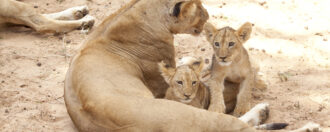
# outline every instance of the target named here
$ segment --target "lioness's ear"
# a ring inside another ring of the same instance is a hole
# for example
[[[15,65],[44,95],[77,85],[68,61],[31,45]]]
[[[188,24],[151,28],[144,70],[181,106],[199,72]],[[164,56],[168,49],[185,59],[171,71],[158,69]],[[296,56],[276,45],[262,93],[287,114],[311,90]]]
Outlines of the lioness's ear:
[[[196,12],[197,8],[196,2],[192,1],[186,2],[180,2],[176,3],[173,9],[172,15],[179,18],[179,20],[182,20],[188,17],[194,16]]]
[[[202,58],[199,58],[191,64],[191,68],[198,74],[203,70],[204,62]]]
[[[204,28],[206,35],[207,39],[211,44],[212,42],[212,40],[216,31],[217,31],[215,27],[210,23],[207,22],[204,26]]]
[[[175,74],[176,69],[172,67],[170,67],[170,66],[166,64],[162,61],[162,62],[159,63],[158,66],[159,64],[159,69],[161,73],[161,74],[164,78],[167,83],[169,83],[170,78]]]
[[[247,22],[241,26],[236,32],[236,33],[241,41],[243,43],[249,39],[250,37],[250,35],[252,31],[252,24],[248,22]]]

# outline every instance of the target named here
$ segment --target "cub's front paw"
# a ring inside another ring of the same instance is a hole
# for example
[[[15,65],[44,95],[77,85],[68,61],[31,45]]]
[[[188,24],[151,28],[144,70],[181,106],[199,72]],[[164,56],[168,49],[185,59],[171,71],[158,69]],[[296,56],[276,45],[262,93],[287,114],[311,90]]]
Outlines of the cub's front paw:
[[[219,105],[211,105],[208,109],[209,111],[221,113],[225,113],[225,105],[217,104]]]
[[[243,115],[250,110],[250,109],[249,105],[246,105],[242,106],[236,106],[236,107],[233,113],[234,116],[239,117]]]

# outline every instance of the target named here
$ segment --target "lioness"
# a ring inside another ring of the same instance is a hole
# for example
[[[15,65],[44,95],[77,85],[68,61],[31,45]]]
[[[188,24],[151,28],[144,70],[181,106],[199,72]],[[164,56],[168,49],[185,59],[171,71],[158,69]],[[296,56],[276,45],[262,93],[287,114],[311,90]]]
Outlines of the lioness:
[[[212,58],[211,70],[210,88],[212,93],[212,97],[210,106],[209,110],[214,111],[221,112],[225,112],[225,102],[224,98],[229,98],[223,96],[234,96],[236,99],[236,105],[233,113],[235,116],[239,116],[245,113],[250,109],[251,95],[250,91],[254,76],[249,59],[248,53],[243,46],[243,43],[249,39],[252,30],[252,26],[249,22],[244,24],[237,30],[232,29],[234,28],[229,27],[225,27],[217,30],[212,24],[208,23],[204,25],[207,38],[214,50],[214,54]],[[234,83],[238,83],[239,85],[237,92],[233,91],[234,94],[228,94],[223,95],[223,93],[227,87],[224,86],[225,80]]]
[[[86,6],[74,7],[61,12],[49,14],[40,14],[30,5],[14,0],[0,0],[0,24],[6,23],[10,23],[28,26],[38,32],[68,32],[80,28],[89,29],[93,26],[94,22],[94,17],[88,15],[88,9]]]
[[[200,81],[200,77],[203,67],[204,63],[200,57],[199,59],[191,60],[191,62],[187,62],[175,68],[169,66],[162,62],[159,65],[160,70],[165,80],[169,85],[165,98],[171,100],[177,101],[185,104],[193,106],[198,108],[207,109],[210,101],[210,93],[208,88],[204,83]]]
[[[204,24],[208,18],[208,13],[203,7],[200,0],[133,0],[114,14],[105,19],[100,26],[89,35],[89,38],[78,53],[73,59],[66,75],[64,96],[67,110],[76,127],[81,131],[189,131],[231,131],[252,132],[256,130],[252,127],[249,127],[247,124],[232,116],[199,109],[178,102],[162,99],[157,99],[154,97],[164,97],[166,91],[168,86],[158,69],[158,63],[162,61],[172,67],[175,67],[173,39],[174,41],[174,34],[184,33],[198,35],[203,29]]]

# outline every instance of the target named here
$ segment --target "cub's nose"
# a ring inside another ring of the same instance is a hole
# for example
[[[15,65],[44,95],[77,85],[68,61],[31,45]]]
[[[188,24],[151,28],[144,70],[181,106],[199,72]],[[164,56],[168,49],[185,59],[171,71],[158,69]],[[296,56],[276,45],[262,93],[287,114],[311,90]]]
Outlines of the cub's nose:
[[[185,97],[188,98],[192,95],[189,94],[184,94]]]
[[[197,34],[201,33],[201,30],[197,29],[194,29],[194,32]]]
[[[224,60],[228,57],[219,57],[220,59]]]

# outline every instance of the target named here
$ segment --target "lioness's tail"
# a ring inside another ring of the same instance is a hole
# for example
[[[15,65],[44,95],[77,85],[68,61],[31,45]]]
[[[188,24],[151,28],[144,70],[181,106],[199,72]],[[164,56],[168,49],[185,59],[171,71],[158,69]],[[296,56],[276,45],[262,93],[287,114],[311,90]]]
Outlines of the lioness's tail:
[[[289,125],[286,123],[270,123],[268,124],[264,124],[256,126],[254,127],[258,130],[276,130],[283,129],[287,126]]]

